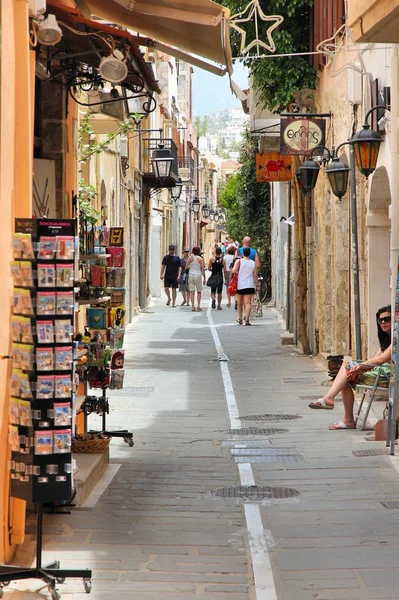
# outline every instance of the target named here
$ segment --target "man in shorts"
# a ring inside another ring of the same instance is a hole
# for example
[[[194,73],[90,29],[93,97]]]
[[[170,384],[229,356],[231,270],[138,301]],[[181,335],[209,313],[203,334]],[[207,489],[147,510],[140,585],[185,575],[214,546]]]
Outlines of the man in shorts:
[[[167,297],[166,305],[169,306],[171,302],[170,288],[172,288],[172,307],[176,307],[176,298],[179,279],[181,271],[181,261],[179,257],[175,255],[175,246],[170,244],[168,254],[163,257],[160,276],[161,280],[164,280],[164,286]]]

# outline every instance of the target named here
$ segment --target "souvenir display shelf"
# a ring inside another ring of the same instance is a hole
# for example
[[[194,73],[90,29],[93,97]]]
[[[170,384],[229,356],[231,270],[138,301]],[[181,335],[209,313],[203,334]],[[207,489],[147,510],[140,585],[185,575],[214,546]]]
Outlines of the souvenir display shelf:
[[[9,434],[11,449],[10,471],[12,496],[35,503],[37,515],[37,540],[36,565],[33,569],[0,564],[0,598],[3,594],[3,586],[14,580],[35,578],[45,580],[53,600],[61,598],[55,584],[64,582],[66,578],[82,578],[86,593],[91,591],[91,569],[61,570],[58,560],[45,567],[42,563],[43,503],[70,502],[73,486],[72,477],[73,465],[71,448],[74,411],[74,387],[76,347],[73,341],[75,305],[75,284],[77,269],[77,239],[75,235],[76,224],[74,220],[16,219],[11,270],[14,282],[14,306],[11,326],[12,334],[12,366]]]
[[[125,251],[123,245],[123,227],[111,227],[101,226],[91,237],[93,244],[91,252],[79,255],[79,268],[81,279],[85,285],[85,293],[88,299],[78,300],[78,304],[87,304],[85,334],[81,342],[87,350],[87,361],[80,373],[81,381],[85,383],[84,400],[79,410],[84,414],[84,432],[102,434],[120,438],[133,447],[133,434],[127,430],[108,430],[106,420],[109,413],[109,400],[107,396],[107,389],[121,389],[123,385],[124,369],[123,371],[124,353],[122,349],[124,334],[125,298]],[[102,426],[101,431],[88,430],[88,418],[91,413],[102,416]],[[101,396],[90,395],[89,389],[101,389]]]

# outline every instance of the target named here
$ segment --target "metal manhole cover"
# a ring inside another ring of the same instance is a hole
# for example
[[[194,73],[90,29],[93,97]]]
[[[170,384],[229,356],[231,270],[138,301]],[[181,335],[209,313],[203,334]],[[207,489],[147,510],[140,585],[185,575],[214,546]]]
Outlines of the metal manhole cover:
[[[249,427],[251,428],[231,429],[222,431],[219,433],[227,433],[231,435],[240,435],[244,436],[249,435],[270,435],[275,434],[286,433],[290,430],[285,429],[271,428],[263,428]]]
[[[259,414],[257,415],[249,415],[239,417],[243,420],[256,421],[288,421],[292,420],[301,419],[302,417],[301,415],[281,414]]]
[[[297,463],[304,462],[304,457],[300,455],[287,455],[281,456],[234,456],[233,459],[235,463],[282,463],[280,462],[289,463]]]
[[[317,385],[318,382],[313,378],[303,377],[292,378],[288,377],[283,377],[282,380],[284,384],[292,384]]]
[[[265,487],[257,486],[234,486],[227,488],[219,488],[209,491],[209,495],[222,498],[237,498],[246,501],[259,501],[265,499],[284,499],[296,497],[299,495],[299,491],[292,488],[263,486]]]
[[[399,501],[382,501],[384,502],[380,502],[380,503],[384,508],[389,509],[399,509]]]
[[[373,456],[384,455],[388,454],[388,451],[385,449],[373,449],[369,450],[362,450],[352,451],[352,454],[357,457]]]

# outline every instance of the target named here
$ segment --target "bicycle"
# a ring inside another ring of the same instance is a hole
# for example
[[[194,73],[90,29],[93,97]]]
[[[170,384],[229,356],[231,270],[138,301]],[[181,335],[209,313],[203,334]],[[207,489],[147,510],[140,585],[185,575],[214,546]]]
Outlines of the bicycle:
[[[265,302],[268,296],[268,286],[266,281],[261,273],[258,273],[258,289],[260,301],[261,303]]]

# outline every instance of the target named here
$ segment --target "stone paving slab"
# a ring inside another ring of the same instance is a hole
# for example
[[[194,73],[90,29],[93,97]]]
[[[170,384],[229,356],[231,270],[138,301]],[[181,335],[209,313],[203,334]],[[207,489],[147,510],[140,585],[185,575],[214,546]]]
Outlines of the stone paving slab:
[[[84,593],[82,582],[70,580],[60,587],[63,600],[101,600],[123,597],[135,600],[256,600],[246,521],[241,502],[234,498],[214,498],[208,490],[240,484],[238,469],[223,441],[263,442],[263,448],[291,448],[304,457],[304,462],[254,463],[252,468],[256,485],[292,487],[300,492],[295,499],[261,501],[260,512],[267,536],[278,600],[399,600],[399,536],[394,535],[399,521],[399,510],[385,510],[379,502],[399,497],[399,477],[387,456],[353,457],[353,449],[383,447],[365,439],[366,431],[330,432],[326,427],[342,415],[342,403],[337,402],[335,411],[309,411],[307,399],[321,396],[327,389],[321,385],[329,378],[316,359],[306,358],[289,346],[280,347],[281,330],[274,311],[265,309],[263,319],[255,320],[253,328],[237,327],[233,311],[211,312],[226,354],[240,415],[273,413],[298,414],[303,418],[292,421],[238,421],[233,427],[277,428],[285,431],[274,435],[243,436],[229,435],[230,423],[219,364],[206,313],[191,315],[189,311],[169,309],[158,302],[127,329],[125,390],[110,392],[109,428],[128,427],[134,431],[135,447],[131,448],[116,438],[110,445],[111,461],[122,465],[107,489],[92,510],[44,517],[46,530],[44,561],[58,558],[66,568],[93,568],[93,589],[90,597]],[[42,600],[48,597],[40,582],[20,582],[19,590],[6,595],[12,600]],[[92,417],[89,427],[98,428],[101,419]]]

